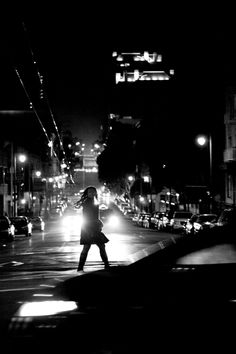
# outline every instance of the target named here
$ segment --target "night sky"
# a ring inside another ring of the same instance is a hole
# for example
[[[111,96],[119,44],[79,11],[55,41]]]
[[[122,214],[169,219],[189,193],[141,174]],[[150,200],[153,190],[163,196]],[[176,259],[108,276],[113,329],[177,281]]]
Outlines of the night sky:
[[[179,142],[181,142],[181,132],[185,129],[206,131],[213,123],[216,127],[221,125],[223,109],[222,83],[225,68],[222,56],[223,51],[227,54],[223,45],[224,37],[218,22],[207,17],[176,16],[175,11],[171,14],[151,14],[152,8],[137,17],[141,10],[137,8],[126,10],[120,4],[121,8],[93,7],[92,11],[82,8],[57,8],[57,17],[53,11],[46,11],[41,8],[26,15],[9,18],[6,24],[2,25],[1,78],[1,94],[0,109],[28,109],[28,100],[12,67],[17,67],[32,96],[38,93],[33,91],[37,84],[36,67],[44,77],[44,88],[57,124],[72,130],[74,135],[90,142],[96,140],[100,132],[100,126],[110,112],[111,106],[110,98],[113,87],[111,72],[111,54],[113,50],[129,51],[134,50],[147,50],[160,52],[168,65],[176,70],[176,97],[170,104],[172,113],[167,123],[178,129],[180,135]],[[37,63],[32,66],[32,53]],[[130,93],[131,100],[135,100],[135,93]],[[150,16],[143,16],[146,12]]]

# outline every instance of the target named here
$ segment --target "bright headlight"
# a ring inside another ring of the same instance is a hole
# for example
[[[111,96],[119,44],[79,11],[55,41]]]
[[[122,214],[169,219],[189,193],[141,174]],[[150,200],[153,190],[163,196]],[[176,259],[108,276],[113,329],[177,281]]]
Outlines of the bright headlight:
[[[192,225],[187,223],[186,226],[187,229],[190,230],[192,229]]]
[[[113,215],[109,217],[108,224],[111,226],[116,226],[118,225],[120,221],[118,216],[114,215]]]
[[[201,228],[201,224],[197,223],[194,223],[194,226],[196,230],[200,230]]]
[[[77,226],[82,224],[83,223],[83,219],[82,215],[78,215],[76,216],[69,216],[64,218],[63,221],[63,226],[65,227],[72,228],[73,226]]]
[[[83,219],[82,215],[77,215],[75,216],[68,216],[64,218],[63,217],[62,224],[63,228],[65,233],[69,234],[73,233],[77,233],[80,231],[82,223],[83,223]]]

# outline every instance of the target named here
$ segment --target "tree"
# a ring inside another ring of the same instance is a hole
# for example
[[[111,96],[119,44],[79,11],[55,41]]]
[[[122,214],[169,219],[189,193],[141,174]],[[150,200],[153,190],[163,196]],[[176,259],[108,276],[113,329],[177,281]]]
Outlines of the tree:
[[[97,158],[97,162],[99,170],[99,181],[112,184],[118,181],[122,181],[128,173],[132,173],[135,169],[135,152],[133,146],[133,138],[132,140],[133,132],[131,127],[124,126],[120,123],[116,123],[112,133],[109,137],[106,147]]]

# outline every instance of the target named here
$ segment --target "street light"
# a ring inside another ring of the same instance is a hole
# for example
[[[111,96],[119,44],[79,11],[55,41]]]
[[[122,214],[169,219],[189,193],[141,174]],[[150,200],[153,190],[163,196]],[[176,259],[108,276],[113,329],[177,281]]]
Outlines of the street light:
[[[17,188],[18,182],[17,165],[19,166],[17,163],[18,161],[21,165],[22,164],[20,167],[21,171],[20,177],[21,183],[20,185],[22,189],[22,196],[21,200],[19,199],[19,204],[20,202],[21,206],[25,206],[26,203],[25,198],[25,170],[22,166],[26,161],[27,159],[26,155],[21,153],[19,154],[16,153],[14,158],[15,170],[15,192],[18,196],[18,198],[20,198],[20,189],[18,192]],[[15,215],[16,217],[18,212],[17,207],[17,198],[15,198]]]
[[[26,155],[22,154],[18,154],[14,153],[13,147],[13,143],[12,145],[11,158],[11,167],[10,171],[11,175],[11,204],[13,209],[11,212],[13,216],[17,216],[17,160],[22,163],[24,163],[26,160]]]
[[[134,178],[131,174],[129,177],[128,175],[128,180],[129,182],[133,182]]]
[[[196,141],[198,145],[203,146],[207,145],[208,143],[209,151],[209,183],[210,197],[211,199],[212,185],[212,138],[210,133],[208,136],[202,135],[197,136]],[[212,210],[212,203],[210,200],[210,213]]]
[[[18,159],[21,163],[24,163],[26,160],[26,155],[22,154],[19,154]]]

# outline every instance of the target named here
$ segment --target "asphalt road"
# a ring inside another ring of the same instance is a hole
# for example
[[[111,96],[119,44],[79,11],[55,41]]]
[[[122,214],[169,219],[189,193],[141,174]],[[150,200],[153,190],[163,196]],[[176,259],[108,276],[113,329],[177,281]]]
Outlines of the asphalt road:
[[[1,244],[0,249],[0,273],[12,272],[51,271],[55,271],[76,270],[79,257],[82,247],[79,242],[80,229],[75,216],[67,216],[61,219],[47,222],[45,232],[42,233],[34,231],[32,237],[27,238],[23,235],[18,235],[12,243],[5,244]],[[146,229],[136,226],[130,221],[125,220],[122,216],[118,225],[104,225],[104,231],[110,241],[106,245],[109,261],[113,264],[119,264],[125,262],[134,253],[159,241],[172,236],[172,235],[163,233],[153,230]],[[85,272],[103,267],[97,246],[93,245],[90,249],[85,268]]]
[[[11,319],[23,302],[42,301],[51,297],[55,286],[67,279],[75,277],[80,278],[76,270],[80,253],[82,249],[80,242],[80,231],[78,223],[78,216],[66,215],[61,220],[47,221],[45,232],[34,232],[32,237],[17,236],[14,242],[7,244],[2,244],[0,248],[0,338],[2,344],[7,333],[7,329]],[[108,255],[111,265],[125,264],[134,261],[138,258],[149,254],[150,250],[165,248],[165,245],[171,242],[175,242],[175,238],[182,237],[177,234],[167,233],[135,226],[132,222],[121,217],[120,222],[116,224],[105,225],[103,230],[110,240],[106,245]],[[235,263],[236,255],[235,244],[224,242],[202,250],[194,252],[180,258],[177,264],[187,266],[196,264],[225,263]],[[103,269],[98,248],[94,244],[90,250],[84,271],[86,272]]]
[[[32,237],[28,238],[20,235],[11,243],[6,244],[2,243],[0,247],[0,334],[2,335],[7,324],[10,318],[18,308],[20,303],[26,300],[34,299],[43,294],[45,297],[50,296],[50,289],[60,282],[70,277],[79,276],[76,270],[79,257],[82,247],[79,242],[80,240],[80,231],[77,220],[77,216],[67,215],[60,220],[48,221],[44,232],[33,232]],[[173,235],[139,227],[135,225],[120,215],[120,220],[118,224],[105,225],[103,230],[110,240],[106,245],[107,252],[111,265],[124,264],[131,261],[137,253],[158,242],[168,238],[173,237]],[[102,269],[103,266],[97,246],[93,245],[90,250],[84,270],[86,272]]]

